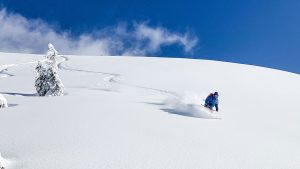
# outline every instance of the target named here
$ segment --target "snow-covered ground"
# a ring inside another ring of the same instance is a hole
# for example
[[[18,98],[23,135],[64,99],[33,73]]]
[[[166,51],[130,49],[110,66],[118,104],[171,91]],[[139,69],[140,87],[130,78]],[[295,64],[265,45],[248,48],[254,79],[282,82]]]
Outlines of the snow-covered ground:
[[[65,86],[66,95],[59,97],[38,97],[34,87],[35,73],[34,69],[38,60],[43,60],[43,56],[24,54],[14,54],[0,53],[0,91],[7,99],[9,107],[0,110],[0,163],[7,169],[145,169],[298,169],[300,165],[300,109],[299,105],[300,91],[300,76],[296,74],[254,66],[203,60],[164,58],[132,57],[122,57],[68,56],[59,58],[59,74]],[[220,95],[220,111],[210,115],[200,105],[208,94],[217,90]]]

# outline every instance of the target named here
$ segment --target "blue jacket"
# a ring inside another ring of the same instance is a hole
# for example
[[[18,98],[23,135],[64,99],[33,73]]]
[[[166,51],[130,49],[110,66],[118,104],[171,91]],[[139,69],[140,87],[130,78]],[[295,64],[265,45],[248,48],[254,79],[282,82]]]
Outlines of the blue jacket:
[[[205,103],[205,105],[210,107],[211,109],[215,107],[216,107],[217,112],[218,110],[218,98],[212,94],[211,94],[206,98]]]

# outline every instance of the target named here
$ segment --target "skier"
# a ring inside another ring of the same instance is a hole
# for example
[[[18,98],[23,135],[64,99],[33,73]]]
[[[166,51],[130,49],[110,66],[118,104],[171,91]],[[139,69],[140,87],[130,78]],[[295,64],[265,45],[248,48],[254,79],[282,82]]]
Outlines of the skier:
[[[218,110],[218,96],[219,96],[218,92],[213,93],[209,94],[205,100],[205,107],[209,108],[209,109],[213,110],[214,106],[215,107],[217,112]]]

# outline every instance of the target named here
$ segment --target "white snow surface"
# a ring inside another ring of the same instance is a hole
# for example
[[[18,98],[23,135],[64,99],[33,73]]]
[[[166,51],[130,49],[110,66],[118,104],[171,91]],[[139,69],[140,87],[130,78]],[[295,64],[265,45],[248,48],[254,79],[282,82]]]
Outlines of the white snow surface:
[[[0,108],[3,108],[8,107],[6,98],[1,94],[0,95]]]
[[[34,69],[38,61],[44,59],[42,55],[0,53],[0,92],[8,101],[8,108],[0,109],[0,164],[7,169],[141,169],[294,169],[300,168],[300,108],[299,104],[300,92],[300,75],[261,67],[215,61],[171,58],[84,56],[62,56],[58,58],[59,66],[59,74],[65,86],[66,95],[59,97],[38,97],[34,87],[35,73]],[[212,114],[200,105],[208,94],[217,90],[220,95],[220,111]]]

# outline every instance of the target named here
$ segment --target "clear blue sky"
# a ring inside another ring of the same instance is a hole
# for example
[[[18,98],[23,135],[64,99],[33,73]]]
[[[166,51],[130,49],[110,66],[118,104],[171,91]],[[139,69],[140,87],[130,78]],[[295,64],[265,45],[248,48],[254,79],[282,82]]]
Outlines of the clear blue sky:
[[[183,32],[188,29],[195,33],[199,38],[199,42],[197,48],[193,54],[185,54],[174,46],[166,47],[159,55],[164,56],[197,58],[218,60],[250,64],[286,70],[300,74],[300,0],[199,0],[151,0],[132,0],[130,1],[120,0],[44,0],[40,1],[36,0],[0,0],[1,4],[9,10],[19,13],[28,18],[40,18],[50,23],[58,25],[61,30],[70,30],[74,35],[111,25],[124,21],[149,21],[149,25],[160,25],[172,30]]]

